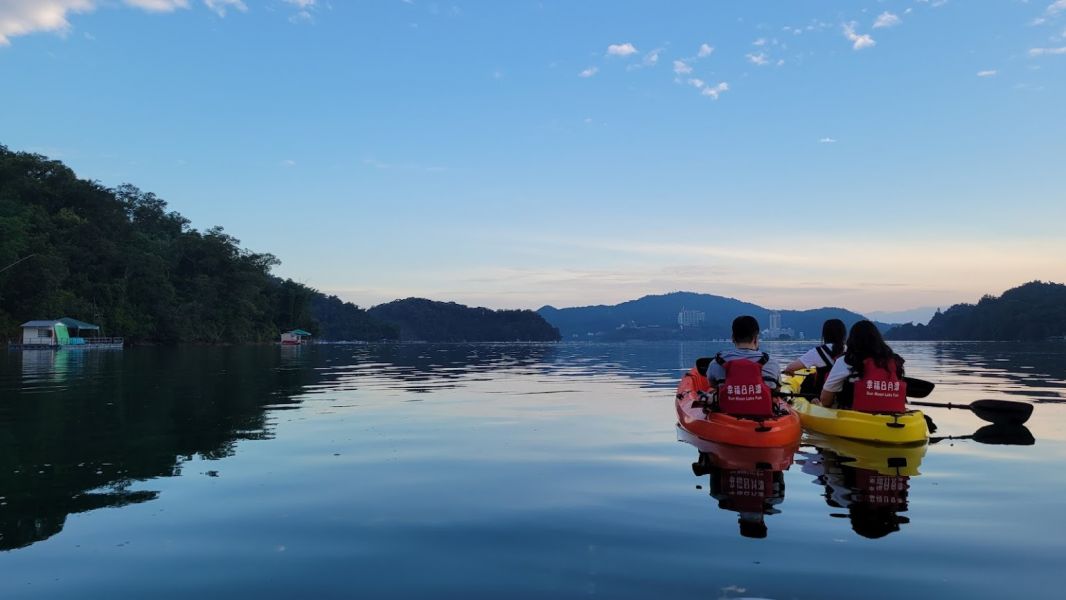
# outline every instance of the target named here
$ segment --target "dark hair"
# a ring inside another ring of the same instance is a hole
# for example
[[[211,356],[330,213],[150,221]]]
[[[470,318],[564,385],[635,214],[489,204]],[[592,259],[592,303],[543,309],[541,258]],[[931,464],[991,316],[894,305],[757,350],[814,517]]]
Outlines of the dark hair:
[[[834,357],[838,356],[842,353],[847,333],[846,325],[841,319],[829,319],[824,322],[822,329],[822,338],[824,343],[830,346],[830,354]]]
[[[732,338],[735,343],[749,343],[754,341],[760,330],[759,322],[752,316],[739,316],[732,321]]]
[[[894,353],[891,348],[887,345],[875,324],[867,320],[857,321],[852,327],[847,340],[847,349],[844,358],[845,362],[860,373],[865,359],[872,358],[877,366],[883,369],[887,369],[889,359],[895,359],[897,376],[903,377],[903,359]]]

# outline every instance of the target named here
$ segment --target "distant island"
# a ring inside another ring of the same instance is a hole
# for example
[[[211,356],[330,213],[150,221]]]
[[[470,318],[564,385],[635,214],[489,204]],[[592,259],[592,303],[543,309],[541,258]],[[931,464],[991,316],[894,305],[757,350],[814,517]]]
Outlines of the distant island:
[[[841,308],[829,307],[807,310],[773,310],[751,303],[728,297],[690,292],[674,292],[660,295],[651,295],[614,305],[601,305],[558,309],[552,306],[541,307],[537,312],[558,329],[565,339],[593,339],[605,341],[642,340],[703,340],[727,338],[731,335],[731,322],[736,316],[744,314],[756,316],[764,330],[766,339],[811,339],[820,337],[822,325],[826,319],[839,318],[849,326],[864,317],[857,313]],[[889,325],[879,324],[885,330]]]
[[[928,325],[905,324],[892,329],[885,335],[888,340],[900,340],[1031,341],[1066,338],[1066,285],[1048,282],[1033,281],[1007,291],[998,297],[986,295],[976,304],[957,304],[942,312],[937,311]]]
[[[369,310],[370,316],[399,328],[401,339],[437,342],[528,341],[558,341],[560,337],[559,331],[538,314],[530,310],[493,310],[485,308],[473,308],[452,302],[440,302],[419,298],[409,298],[375,306]]]

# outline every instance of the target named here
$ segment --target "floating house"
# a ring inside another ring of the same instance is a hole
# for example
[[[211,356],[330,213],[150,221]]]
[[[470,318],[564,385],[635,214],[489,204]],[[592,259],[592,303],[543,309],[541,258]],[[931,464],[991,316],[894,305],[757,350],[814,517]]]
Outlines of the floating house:
[[[301,329],[296,329],[281,334],[281,344],[288,346],[310,344],[311,333]]]
[[[63,318],[52,320],[34,320],[21,324],[22,334],[21,346],[25,348],[123,348],[124,340],[120,337],[100,337],[100,326],[70,318]]]

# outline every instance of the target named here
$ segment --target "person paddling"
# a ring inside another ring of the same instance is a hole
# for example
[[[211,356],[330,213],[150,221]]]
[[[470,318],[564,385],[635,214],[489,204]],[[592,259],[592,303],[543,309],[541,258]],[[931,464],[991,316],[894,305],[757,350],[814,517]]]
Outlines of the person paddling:
[[[779,365],[759,349],[759,323],[753,316],[739,316],[732,322],[732,337],[735,348],[726,350],[717,354],[707,370],[707,378],[717,386],[718,394],[717,402],[718,410],[730,414],[757,417],[771,416],[774,412],[771,392],[779,387]]]
[[[823,344],[812,348],[797,359],[787,365],[784,372],[790,375],[801,369],[814,369],[814,372],[806,377],[801,384],[800,393],[816,395],[820,393],[827,377],[833,365],[844,353],[847,330],[843,321],[839,319],[830,319],[823,322],[822,333]]]
[[[863,319],[852,326],[846,344],[846,350],[842,360],[837,360],[828,374],[820,395],[820,404],[827,407],[848,408],[858,411],[874,413],[893,412],[902,412],[906,410],[906,383],[904,379],[903,358],[896,354],[885,342],[875,324]]]

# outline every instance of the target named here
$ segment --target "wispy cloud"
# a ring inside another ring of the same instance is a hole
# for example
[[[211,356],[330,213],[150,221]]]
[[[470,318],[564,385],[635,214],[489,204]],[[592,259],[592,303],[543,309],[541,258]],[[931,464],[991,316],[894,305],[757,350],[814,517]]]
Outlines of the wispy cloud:
[[[760,66],[766,66],[769,62],[767,54],[762,52],[753,54],[751,53],[745,55],[750,63]]]
[[[838,141],[834,138],[830,137],[824,137],[819,139],[819,143],[824,144],[832,144],[837,142]]]
[[[704,58],[711,55],[714,51],[714,47],[713,47],[706,43],[700,44],[697,54],[697,58]]]
[[[1061,55],[1066,54],[1066,46],[1061,47],[1032,48],[1028,51],[1029,57],[1038,57],[1048,55]]]
[[[632,43],[626,43],[620,44],[612,44],[608,46],[606,53],[610,56],[615,56],[626,57],[637,53],[638,51]]]
[[[232,9],[241,12],[247,12],[249,7],[241,0],[204,0],[205,6],[221,17],[225,17],[228,9]]]
[[[692,73],[693,69],[690,65],[685,62],[681,60],[674,60],[673,63],[673,72],[678,75],[684,75]]]
[[[598,68],[594,66],[591,66],[579,72],[578,76],[582,78],[589,78],[597,74]]]
[[[852,46],[854,50],[859,50],[877,45],[875,41],[869,34],[859,34],[855,32],[856,22],[851,22],[843,25],[843,32],[845,37],[852,42]]]
[[[887,11],[885,11],[878,16],[873,25],[873,28],[887,28],[897,26],[902,22],[899,16]]]
[[[1056,0],[1047,7],[1046,12],[1049,14],[1054,15],[1066,11],[1066,0]]]
[[[286,3],[296,8],[296,12],[291,16],[289,20],[294,23],[310,23],[314,21],[314,13],[318,8],[318,4],[317,0],[282,0]]]
[[[701,94],[709,97],[715,100],[717,100],[721,94],[729,90],[729,85],[725,82],[721,82],[713,86],[704,86],[701,90]]]
[[[281,161],[280,166],[284,167],[285,168],[291,168],[297,165],[296,161],[290,159],[286,159]]]
[[[996,70],[983,70],[976,73],[977,77],[991,77],[997,75],[998,71]]]

